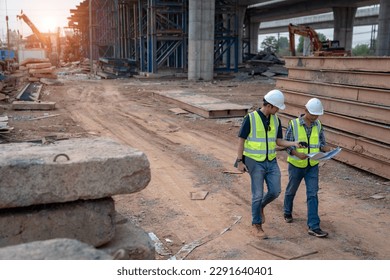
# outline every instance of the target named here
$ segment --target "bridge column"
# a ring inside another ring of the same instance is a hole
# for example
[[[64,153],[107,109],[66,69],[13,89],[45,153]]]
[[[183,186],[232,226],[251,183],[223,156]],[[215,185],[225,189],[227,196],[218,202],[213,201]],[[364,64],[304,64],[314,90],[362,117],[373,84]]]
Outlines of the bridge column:
[[[334,40],[338,40],[340,42],[340,46],[345,48],[345,50],[352,50],[353,25],[355,16],[357,8],[355,7],[333,7],[334,21]]]
[[[189,35],[188,58],[188,80],[204,80],[209,81],[213,79],[214,61],[214,37],[215,5],[215,1],[203,0],[189,0]]]
[[[238,45],[238,63],[242,63],[243,61],[243,47],[244,29],[244,25],[245,17],[246,7],[239,7],[238,10],[238,38],[239,36]]]
[[[258,54],[258,40],[259,32],[260,22],[251,22],[250,25],[250,53]]]
[[[377,54],[379,56],[389,56],[390,54],[390,4],[388,0],[381,0],[380,3],[380,8],[378,21]]]

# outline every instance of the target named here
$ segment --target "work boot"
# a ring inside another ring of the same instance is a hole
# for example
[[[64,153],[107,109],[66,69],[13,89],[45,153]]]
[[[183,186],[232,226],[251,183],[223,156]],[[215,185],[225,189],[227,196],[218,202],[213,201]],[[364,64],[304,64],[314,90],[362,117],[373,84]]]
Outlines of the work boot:
[[[265,216],[264,212],[264,208],[261,208],[261,212],[262,224],[264,224],[266,219]]]
[[[293,218],[291,214],[284,214],[284,219],[286,223],[292,223],[293,222]]]
[[[268,237],[265,233],[263,229],[262,230],[262,225],[260,224],[252,224],[252,234],[256,237],[262,239],[267,239]]]
[[[324,231],[323,231],[319,228],[317,229],[309,229],[308,232],[309,235],[312,235],[320,238],[324,238],[324,237],[328,236],[328,233]]]

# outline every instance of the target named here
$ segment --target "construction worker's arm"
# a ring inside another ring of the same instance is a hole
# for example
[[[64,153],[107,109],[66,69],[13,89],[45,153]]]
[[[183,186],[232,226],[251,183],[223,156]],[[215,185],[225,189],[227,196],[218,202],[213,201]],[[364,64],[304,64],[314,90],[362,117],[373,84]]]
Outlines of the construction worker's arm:
[[[244,172],[248,170],[247,169],[243,161],[243,157],[244,145],[245,139],[240,137],[238,137],[238,143],[237,156],[235,166],[240,172]]]
[[[277,138],[276,143],[278,146],[285,147],[291,147],[293,146],[299,148],[301,147],[298,141],[289,141],[279,138]]]

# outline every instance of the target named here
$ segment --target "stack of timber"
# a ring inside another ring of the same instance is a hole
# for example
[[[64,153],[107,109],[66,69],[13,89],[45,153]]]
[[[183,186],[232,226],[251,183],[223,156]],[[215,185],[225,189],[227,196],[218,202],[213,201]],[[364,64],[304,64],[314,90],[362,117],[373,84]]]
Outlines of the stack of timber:
[[[47,59],[27,59],[21,63],[21,67],[28,69],[29,78],[27,79],[31,82],[36,82],[40,81],[41,78],[53,79],[57,79],[57,75],[54,72],[56,68],[56,67],[52,65],[50,61]]]
[[[283,124],[287,124],[289,120],[298,116],[304,112],[304,105],[310,98],[317,97],[322,101],[326,113],[320,117],[326,132],[327,143],[344,149],[334,159],[385,178],[390,179],[390,57],[287,57],[285,60],[289,73],[287,78],[278,78],[276,86],[285,93],[287,106],[283,113],[278,115],[282,118]]]

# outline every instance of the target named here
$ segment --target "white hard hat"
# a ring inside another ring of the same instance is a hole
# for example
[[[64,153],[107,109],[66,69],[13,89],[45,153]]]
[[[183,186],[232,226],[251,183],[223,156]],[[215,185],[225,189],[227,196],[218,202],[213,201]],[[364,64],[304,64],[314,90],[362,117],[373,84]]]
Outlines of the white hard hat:
[[[305,105],[310,114],[315,115],[323,115],[324,109],[323,111],[323,106],[320,100],[316,98],[312,98]]]
[[[277,107],[281,110],[284,110],[285,108],[284,100],[284,96],[282,92],[279,90],[270,90],[264,97],[265,101],[266,101],[272,105]]]

